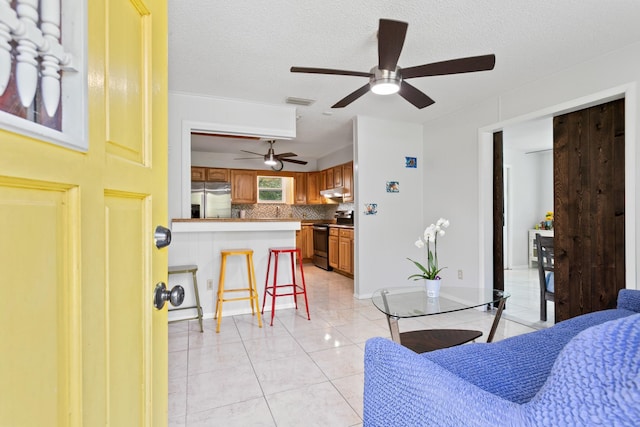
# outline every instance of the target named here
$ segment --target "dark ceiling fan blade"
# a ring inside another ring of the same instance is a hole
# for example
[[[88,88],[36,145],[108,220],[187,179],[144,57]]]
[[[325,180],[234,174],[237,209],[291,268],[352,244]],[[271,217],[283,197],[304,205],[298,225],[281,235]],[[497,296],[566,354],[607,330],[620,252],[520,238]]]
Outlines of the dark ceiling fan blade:
[[[275,157],[297,157],[297,154],[292,152],[288,152],[284,153],[276,154]]]
[[[391,71],[395,71],[399,57],[401,53],[407,30],[408,24],[404,22],[385,19],[380,19],[378,33],[378,51],[379,61],[378,68]]]
[[[361,87],[336,103],[330,108],[341,108],[345,107],[365,94],[369,91],[371,85],[367,84]]]
[[[290,70],[291,72],[298,73],[324,74],[333,75],[345,75],[350,76],[371,77],[373,73],[367,72],[351,71],[347,70],[331,69],[323,68],[301,67],[297,67],[293,66]]]
[[[297,160],[293,159],[283,158],[278,159],[284,162],[296,163],[297,164],[305,165],[309,162],[305,161]]]
[[[245,150],[239,150],[243,152],[252,154],[264,157],[264,154]]]
[[[416,66],[402,69],[402,78],[404,79],[429,76],[444,75],[463,73],[492,70],[495,65],[495,56],[494,54],[480,56],[463,58]]]
[[[405,81],[402,81],[400,89],[398,93],[406,100],[412,104],[419,109],[424,108],[435,103],[435,101],[418,89],[411,85]]]

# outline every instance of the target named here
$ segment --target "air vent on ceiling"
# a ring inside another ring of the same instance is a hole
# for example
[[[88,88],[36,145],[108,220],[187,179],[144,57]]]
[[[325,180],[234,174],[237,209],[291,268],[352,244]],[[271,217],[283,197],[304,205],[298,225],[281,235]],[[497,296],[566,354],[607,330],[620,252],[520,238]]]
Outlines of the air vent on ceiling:
[[[308,106],[314,103],[315,101],[316,100],[294,97],[287,97],[286,99],[286,103],[291,104],[297,105]]]

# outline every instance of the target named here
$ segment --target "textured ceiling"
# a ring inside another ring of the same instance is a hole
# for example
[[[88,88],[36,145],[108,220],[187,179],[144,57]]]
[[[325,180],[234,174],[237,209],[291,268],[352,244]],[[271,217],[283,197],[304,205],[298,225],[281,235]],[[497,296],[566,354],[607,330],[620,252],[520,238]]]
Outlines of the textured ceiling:
[[[317,100],[312,106],[298,107],[297,137],[291,141],[280,141],[278,151],[295,151],[303,158],[318,158],[352,144],[351,118],[359,115],[422,123],[580,63],[607,52],[640,40],[640,0],[538,0],[405,0],[401,1],[355,0],[269,0],[169,0],[169,90],[284,105],[288,96]],[[398,66],[406,67],[462,57],[495,53],[496,65],[494,71],[412,79],[411,83],[436,101],[435,105],[419,110],[397,95],[383,97],[368,93],[344,109],[330,109],[331,105],[367,82],[363,77],[289,73],[290,66],[335,68],[366,72],[377,63],[377,28],[379,18],[402,20],[410,24]],[[235,140],[231,149],[229,139],[214,141],[202,136],[198,143],[212,145],[211,151],[263,150],[255,142]]]

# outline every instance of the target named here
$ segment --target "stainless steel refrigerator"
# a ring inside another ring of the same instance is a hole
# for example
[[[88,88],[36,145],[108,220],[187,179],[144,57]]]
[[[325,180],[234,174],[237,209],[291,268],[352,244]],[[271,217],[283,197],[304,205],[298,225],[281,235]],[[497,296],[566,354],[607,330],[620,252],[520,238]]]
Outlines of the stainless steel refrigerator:
[[[231,187],[229,182],[192,182],[191,193],[191,218],[231,218]]]

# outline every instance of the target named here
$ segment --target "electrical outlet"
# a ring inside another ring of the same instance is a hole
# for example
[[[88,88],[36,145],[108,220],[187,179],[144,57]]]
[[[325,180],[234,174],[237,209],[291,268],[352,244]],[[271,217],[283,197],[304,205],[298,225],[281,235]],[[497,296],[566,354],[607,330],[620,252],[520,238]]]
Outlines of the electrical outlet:
[[[463,278],[463,270],[458,270],[458,279],[462,280]]]
[[[207,282],[207,290],[213,290],[213,281],[212,279],[208,279]]]

